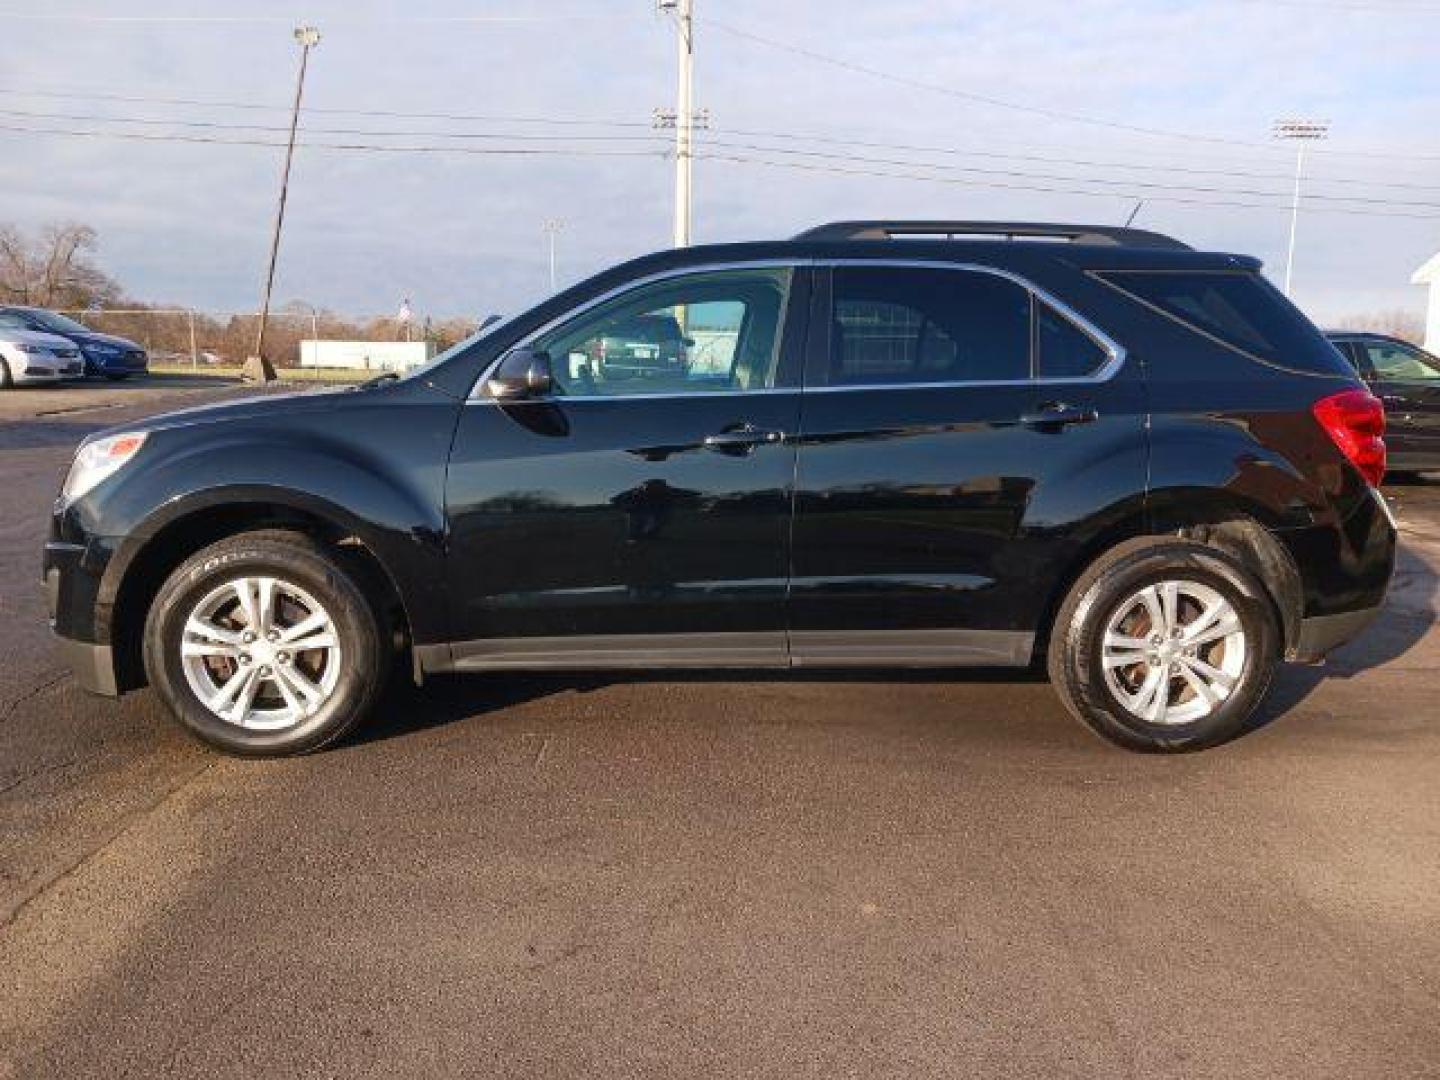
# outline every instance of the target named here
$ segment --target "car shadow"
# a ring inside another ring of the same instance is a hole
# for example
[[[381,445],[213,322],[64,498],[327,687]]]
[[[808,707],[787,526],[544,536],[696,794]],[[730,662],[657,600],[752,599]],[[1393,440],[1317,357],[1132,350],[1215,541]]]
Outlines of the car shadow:
[[[976,685],[1046,683],[1042,662],[1028,668],[727,670],[565,673],[498,672],[490,675],[435,678],[419,689],[398,671],[371,722],[345,740],[349,745],[379,742],[497,713],[518,705],[567,692],[592,692],[617,683],[754,684],[813,683]],[[1381,616],[1354,641],[1339,649],[1323,665],[1282,665],[1269,692],[1240,738],[1276,723],[1299,706],[1329,679],[1349,679],[1402,657],[1426,637],[1435,623],[1440,576],[1412,545],[1402,541],[1398,548],[1395,575]],[[1402,489],[1434,498],[1440,509],[1440,480],[1413,480]]]
[[[1257,711],[1248,730],[1258,730],[1278,720],[1297,707],[1329,679],[1349,679],[1404,656],[1427,636],[1436,622],[1437,598],[1440,594],[1440,575],[1412,545],[1402,540],[1397,549],[1396,569],[1380,616],[1353,641],[1334,652],[1323,664],[1310,666],[1284,665],[1278,672],[1270,693]],[[1440,483],[1431,485],[1440,495]]]
[[[795,670],[735,669],[543,673],[513,672],[435,677],[417,688],[401,670],[395,673],[374,712],[372,720],[346,738],[341,745],[355,746],[409,736],[461,721],[473,721],[537,700],[566,693],[591,693],[619,683],[728,684],[773,685],[791,683],[914,684],[931,685],[1038,684],[1047,681],[1043,673],[1036,668],[868,669],[838,670],[812,669]]]

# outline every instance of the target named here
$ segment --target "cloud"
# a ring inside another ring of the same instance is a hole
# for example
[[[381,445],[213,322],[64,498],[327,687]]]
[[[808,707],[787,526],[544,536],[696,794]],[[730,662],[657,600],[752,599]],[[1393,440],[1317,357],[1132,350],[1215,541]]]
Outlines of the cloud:
[[[1432,130],[1440,104],[1432,73],[1435,17],[1212,0],[1184,3],[1101,0],[996,5],[898,0],[884,4],[699,0],[697,100],[714,118],[701,150],[868,171],[920,171],[855,158],[921,159],[919,153],[787,141],[796,133],[961,150],[932,160],[955,166],[1130,181],[1100,198],[976,184],[1087,187],[1084,182],[950,173],[968,183],[936,183],[704,160],[696,163],[696,238],[701,241],[783,236],[820,220],[857,215],[1122,220],[1150,182],[1270,191],[1229,201],[1273,203],[1272,209],[1179,205],[1148,198],[1138,223],[1205,245],[1259,254],[1278,276],[1285,255],[1289,152],[1265,144],[1273,117],[1292,114],[1329,116],[1335,127],[1328,149],[1440,155]],[[435,315],[514,309],[548,286],[542,220],[561,217],[560,266],[567,281],[669,241],[672,166],[655,156],[497,159],[471,155],[347,153],[302,147],[297,156],[279,274],[279,294],[358,313],[390,310],[402,294]],[[674,97],[674,46],[669,26],[642,1],[579,0],[558,12],[574,19],[522,24],[447,24],[400,19],[474,14],[473,4],[311,4],[325,38],[313,57],[306,102],[313,107],[644,122]],[[279,149],[110,141],[0,132],[4,216],[23,225],[76,217],[100,229],[104,262],[136,295],[202,307],[243,309],[255,305],[281,164]],[[74,88],[112,94],[273,103],[273,112],[0,95],[0,109],[283,126],[297,56],[285,22],[136,24],[24,22],[8,22],[3,90]],[[1408,273],[1440,245],[1440,223],[1306,211],[1302,215],[1296,277],[1298,297],[1321,320],[1369,306],[1419,305]],[[1440,162],[1332,153],[1315,155],[1310,192],[1440,203]],[[1160,138],[990,106],[844,70],[722,31],[707,18],[916,80],[1052,109],[1194,134],[1190,140]],[[436,144],[454,130],[631,136],[614,148],[647,149],[648,128],[481,124],[309,113],[307,126],[412,132],[389,142]],[[780,132],[767,153],[719,148],[738,131]],[[0,117],[0,123],[81,127],[100,124]],[[215,0],[172,10],[220,14],[236,10]],[[803,158],[774,151],[807,147],[847,159]],[[245,11],[284,17],[287,5],[258,2]],[[67,62],[57,75],[54,43],[63,36]],[[1195,169],[1255,173],[1251,178],[1194,174]],[[332,141],[375,142],[378,137],[312,135]],[[1204,141],[1206,136],[1260,143],[1251,147]],[[93,5],[50,5],[44,11],[93,10]]]

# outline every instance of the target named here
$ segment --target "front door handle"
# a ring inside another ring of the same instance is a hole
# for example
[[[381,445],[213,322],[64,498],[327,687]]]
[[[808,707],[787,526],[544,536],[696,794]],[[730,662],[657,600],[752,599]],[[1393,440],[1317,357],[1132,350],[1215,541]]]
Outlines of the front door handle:
[[[719,453],[735,456],[749,455],[757,445],[781,443],[785,437],[782,431],[758,429],[748,423],[707,436],[703,440],[703,448]]]
[[[1099,413],[1092,408],[1072,405],[1064,402],[1055,401],[1045,403],[1022,414],[1019,421],[1022,425],[1042,430],[1059,430],[1067,425],[1093,423],[1099,419]]]

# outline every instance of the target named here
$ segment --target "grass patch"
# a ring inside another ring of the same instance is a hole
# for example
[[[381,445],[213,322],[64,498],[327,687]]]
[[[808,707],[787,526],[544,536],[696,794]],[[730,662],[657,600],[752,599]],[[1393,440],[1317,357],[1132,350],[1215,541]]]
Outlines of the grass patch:
[[[341,368],[276,368],[280,380],[289,383],[356,383],[375,376],[381,372],[357,369]],[[193,376],[203,378],[228,379],[240,379],[242,372],[242,367],[225,365],[203,365],[196,367],[186,364],[152,364],[148,366],[151,374],[172,377]]]

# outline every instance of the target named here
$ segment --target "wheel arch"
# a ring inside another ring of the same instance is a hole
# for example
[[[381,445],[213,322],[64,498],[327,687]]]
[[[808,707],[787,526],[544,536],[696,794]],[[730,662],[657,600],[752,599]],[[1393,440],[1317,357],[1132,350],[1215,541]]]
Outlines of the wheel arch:
[[[1102,554],[1120,544],[1145,537],[1185,539],[1218,550],[1239,562],[1262,582],[1275,611],[1286,657],[1292,655],[1298,641],[1303,611],[1303,584],[1298,566],[1286,548],[1272,533],[1273,515],[1265,505],[1228,492],[1205,489],[1172,489],[1155,493],[1141,506],[1131,506],[1116,514],[1079,549],[1058,578],[1048,599],[1033,655],[1043,657],[1060,608],[1081,574]]]
[[[334,550],[357,575],[395,631],[397,650],[408,648],[414,635],[413,601],[384,554],[384,544],[350,514],[324,501],[290,492],[256,490],[243,493],[207,492],[209,497],[167,507],[162,519],[150,522],[145,530],[121,545],[107,567],[98,596],[97,613],[109,615],[108,624],[97,627],[113,645],[117,687],[122,691],[145,685],[142,649],[144,626],[154,599],[169,574],[190,556],[217,541],[246,532],[269,529],[280,529],[302,533]]]

